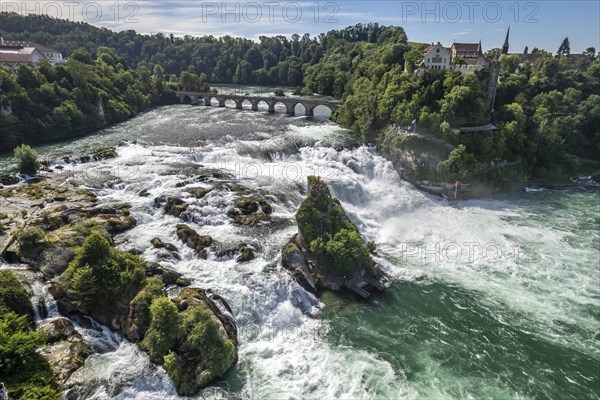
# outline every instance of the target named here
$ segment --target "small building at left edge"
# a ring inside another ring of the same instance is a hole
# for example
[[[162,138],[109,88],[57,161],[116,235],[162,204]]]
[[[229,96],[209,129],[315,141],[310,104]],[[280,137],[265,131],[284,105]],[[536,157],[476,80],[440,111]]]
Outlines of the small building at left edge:
[[[54,64],[61,64],[65,62],[62,53],[58,51],[36,43],[20,41],[10,41],[0,38],[0,65],[8,69],[12,74],[16,74],[18,68],[22,65],[32,69],[41,59],[47,59]]]

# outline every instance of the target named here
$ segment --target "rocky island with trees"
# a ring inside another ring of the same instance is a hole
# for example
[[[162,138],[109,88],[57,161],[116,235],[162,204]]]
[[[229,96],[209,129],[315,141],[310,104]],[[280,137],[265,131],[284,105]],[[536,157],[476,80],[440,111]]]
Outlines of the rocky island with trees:
[[[335,291],[346,289],[352,290],[364,298],[368,298],[374,289],[385,290],[385,279],[382,272],[370,255],[375,252],[375,245],[371,242],[367,243],[362,237],[355,224],[349,220],[339,200],[332,197],[326,183],[318,177],[308,176],[308,195],[301,204],[296,215],[298,232],[282,250],[282,264],[303,287],[312,292],[324,289]]]

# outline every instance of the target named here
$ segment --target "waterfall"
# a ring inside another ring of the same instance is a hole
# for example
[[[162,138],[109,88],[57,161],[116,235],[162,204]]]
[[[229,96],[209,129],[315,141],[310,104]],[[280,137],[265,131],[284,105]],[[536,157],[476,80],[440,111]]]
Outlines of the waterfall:
[[[36,281],[31,284],[31,288],[33,293],[31,300],[33,306],[34,316],[34,321],[37,325],[43,320],[55,318],[59,316],[58,306],[54,298],[50,293],[48,289],[49,288],[49,284],[38,281]]]
[[[182,274],[194,287],[205,288],[228,302],[216,301],[222,312],[236,319],[239,339],[239,363],[232,371],[197,396],[204,399],[241,398],[255,399],[290,398],[589,398],[590,387],[598,384],[591,359],[600,357],[598,346],[598,215],[600,211],[595,194],[545,191],[452,203],[420,192],[399,178],[393,167],[370,146],[359,146],[336,124],[250,112],[173,106],[153,110],[104,132],[66,145],[47,146],[58,158],[65,154],[84,154],[90,148],[137,140],[118,148],[118,158],[73,165],[70,172],[98,194],[98,202],[127,202],[138,226],[114,238],[119,249],[138,249],[144,258]],[[317,175],[326,181],[364,237],[378,246],[375,259],[394,280],[390,289],[367,303],[325,292],[318,297],[304,290],[281,265],[281,249],[297,230],[294,216],[306,193],[306,176]],[[66,399],[134,399],[138,400],[179,399],[163,368],[154,366],[137,346],[87,317],[71,317],[78,331],[98,351],[71,378]],[[247,245],[255,250],[255,259],[241,263],[210,250],[205,261],[177,237],[176,225],[185,222],[154,206],[154,198],[173,195],[187,202],[186,223],[201,235],[209,235],[224,249]],[[229,182],[265,197],[272,207],[271,222],[252,227],[235,225],[226,212],[241,194],[219,183],[221,178],[200,179],[203,172],[218,168]],[[155,236],[178,247],[178,257],[167,258],[149,243]],[[37,320],[53,314],[40,286],[37,290]],[[187,189],[201,187],[211,191],[196,199]],[[462,251],[464,261],[436,248]],[[498,374],[510,365],[524,373]],[[493,260],[499,248],[503,259]]]

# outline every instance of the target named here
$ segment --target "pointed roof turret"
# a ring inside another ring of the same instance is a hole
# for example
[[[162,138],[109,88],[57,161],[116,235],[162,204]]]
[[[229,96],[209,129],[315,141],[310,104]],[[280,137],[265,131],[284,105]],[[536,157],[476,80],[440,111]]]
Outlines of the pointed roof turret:
[[[510,29],[510,25],[509,25],[506,36],[505,41],[502,48],[502,54],[508,54],[509,46],[509,39]]]

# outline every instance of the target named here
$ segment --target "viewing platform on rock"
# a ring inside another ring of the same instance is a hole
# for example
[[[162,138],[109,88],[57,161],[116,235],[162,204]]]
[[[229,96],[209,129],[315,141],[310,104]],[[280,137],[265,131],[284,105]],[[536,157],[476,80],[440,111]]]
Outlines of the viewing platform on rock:
[[[315,98],[294,96],[266,96],[243,94],[245,95],[186,91],[176,91],[176,94],[179,98],[181,103],[189,102],[191,104],[198,104],[202,98],[205,106],[212,106],[212,100],[218,101],[218,107],[225,107],[227,100],[235,101],[236,109],[243,109],[243,103],[246,101],[250,103],[253,111],[259,111],[259,103],[264,102],[268,107],[268,113],[275,113],[275,104],[281,104],[286,107],[286,114],[291,115],[295,115],[295,107],[300,104],[304,107],[306,116],[313,116],[315,108],[319,106],[327,107],[333,114],[341,104],[341,101],[324,99],[316,97]]]
[[[350,279],[345,282],[345,287],[363,298],[368,299],[375,290],[384,291],[388,287],[387,280],[382,278],[373,276],[361,270],[361,273],[356,275]]]

